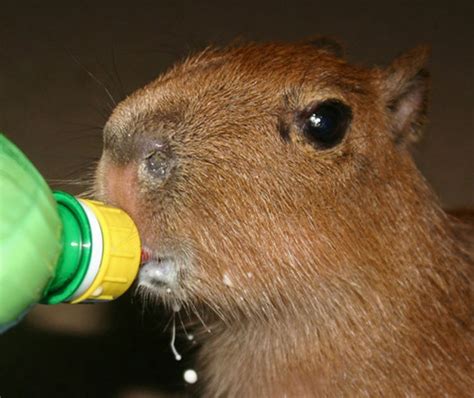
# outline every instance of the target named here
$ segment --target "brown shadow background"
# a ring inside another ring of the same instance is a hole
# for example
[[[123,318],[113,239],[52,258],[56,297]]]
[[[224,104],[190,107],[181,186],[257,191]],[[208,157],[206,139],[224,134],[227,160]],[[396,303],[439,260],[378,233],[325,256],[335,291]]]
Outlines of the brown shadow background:
[[[154,78],[178,59],[211,43],[224,44],[237,38],[256,40],[297,40],[317,34],[333,35],[346,43],[349,58],[365,64],[386,63],[399,52],[420,43],[430,43],[433,49],[431,65],[433,84],[429,123],[424,140],[414,151],[418,164],[447,208],[474,206],[473,63],[473,27],[474,12],[472,1],[338,1],[163,1],[141,2],[63,1],[43,2],[1,2],[0,14],[0,127],[34,162],[53,187],[77,193],[86,188],[73,182],[87,177],[101,151],[101,129],[112,106],[106,87],[115,101]],[[192,354],[185,354],[183,363],[175,363],[168,346],[170,332],[161,333],[168,319],[159,308],[154,314],[142,315],[140,305],[127,296],[114,303],[105,305],[40,307],[31,312],[23,323],[0,338],[0,394],[1,398],[20,397],[148,397],[180,391],[185,387],[181,376],[184,368],[192,365]],[[182,338],[177,344],[179,349],[186,351],[189,345]],[[195,395],[195,387],[187,387],[187,394]]]

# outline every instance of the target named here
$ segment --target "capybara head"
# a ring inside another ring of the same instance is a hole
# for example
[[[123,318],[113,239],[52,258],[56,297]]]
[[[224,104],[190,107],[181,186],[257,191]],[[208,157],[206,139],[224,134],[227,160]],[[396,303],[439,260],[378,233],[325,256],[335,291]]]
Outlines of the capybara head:
[[[382,270],[391,281],[398,277],[397,262],[411,250],[423,250],[410,226],[422,222],[433,209],[425,204],[432,199],[409,154],[409,145],[418,138],[425,112],[429,76],[424,68],[427,57],[426,48],[418,48],[399,57],[386,68],[366,68],[349,64],[325,41],[313,43],[285,44],[251,44],[223,49],[209,49],[186,60],[120,103],[105,126],[103,155],[97,172],[96,191],[99,198],[126,210],[136,222],[151,260],[141,268],[139,283],[141,289],[171,304],[191,302],[208,306],[220,317],[227,320],[249,316],[265,319],[277,317],[280,311],[324,311],[329,299],[336,306],[341,283],[355,286],[370,283],[382,290],[387,286],[376,277]]]

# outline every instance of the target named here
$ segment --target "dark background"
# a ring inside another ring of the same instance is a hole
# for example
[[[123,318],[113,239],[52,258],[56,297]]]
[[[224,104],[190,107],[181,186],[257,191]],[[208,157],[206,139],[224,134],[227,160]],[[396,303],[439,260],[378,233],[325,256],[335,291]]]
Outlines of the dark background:
[[[112,106],[105,87],[116,101],[155,77],[178,59],[209,44],[225,44],[237,38],[253,40],[298,40],[320,34],[335,36],[346,44],[348,58],[364,64],[385,64],[398,53],[420,43],[431,44],[433,52],[430,67],[433,79],[432,102],[425,137],[415,150],[417,163],[447,208],[474,206],[473,117],[473,1],[414,1],[386,2],[378,0],[364,1],[172,1],[134,2],[64,1],[1,3],[0,9],[0,127],[34,162],[53,187],[78,193],[87,187],[76,182],[87,179],[101,151],[101,129]],[[116,303],[103,305],[40,307],[30,313],[23,323],[0,338],[0,394],[1,398],[48,396],[150,397],[183,389],[182,371],[192,364],[192,355],[186,351],[189,344],[178,340],[178,348],[184,352],[184,363],[175,363],[168,346],[170,331],[162,332],[168,320],[158,308],[155,313],[143,315],[140,305],[127,296]]]

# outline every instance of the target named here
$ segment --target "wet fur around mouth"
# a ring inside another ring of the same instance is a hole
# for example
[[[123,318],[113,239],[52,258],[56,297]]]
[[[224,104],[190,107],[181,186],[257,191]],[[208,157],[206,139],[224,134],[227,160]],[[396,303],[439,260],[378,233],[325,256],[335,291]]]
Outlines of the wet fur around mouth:
[[[141,249],[144,251],[144,260],[140,267],[137,279],[135,291],[135,295],[140,297],[143,302],[143,305],[152,307],[156,304],[163,304],[171,310],[176,311],[177,308],[181,308],[183,303],[187,301],[188,297],[188,293],[184,287],[188,282],[187,280],[192,273],[193,267],[190,256],[184,255],[178,251],[172,254],[165,254],[161,251],[156,251],[145,246]],[[188,249],[185,253],[189,253]]]

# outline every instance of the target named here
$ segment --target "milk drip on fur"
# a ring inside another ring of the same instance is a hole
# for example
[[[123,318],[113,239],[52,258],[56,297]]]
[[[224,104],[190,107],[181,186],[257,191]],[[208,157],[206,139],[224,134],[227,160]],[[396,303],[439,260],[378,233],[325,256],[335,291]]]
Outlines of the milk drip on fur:
[[[141,247],[138,231],[130,217],[123,211],[95,201],[80,199],[63,192],[52,192],[40,174],[22,152],[4,136],[0,134],[0,241],[0,332],[16,324],[31,307],[38,303],[48,304],[110,301],[120,296],[131,286],[137,275],[141,256]]]

